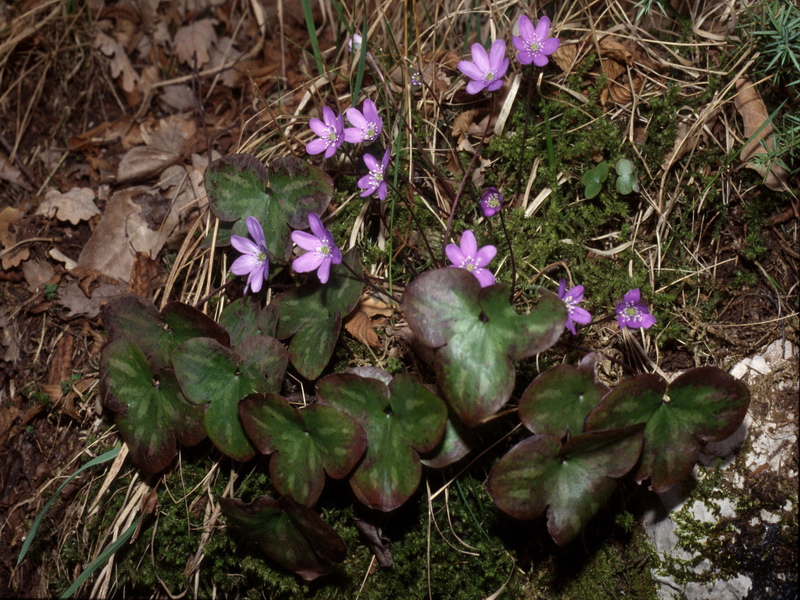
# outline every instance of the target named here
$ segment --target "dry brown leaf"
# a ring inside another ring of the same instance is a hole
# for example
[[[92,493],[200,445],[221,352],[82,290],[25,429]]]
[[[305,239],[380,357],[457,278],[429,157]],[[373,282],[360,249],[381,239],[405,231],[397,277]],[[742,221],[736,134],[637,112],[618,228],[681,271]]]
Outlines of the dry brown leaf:
[[[128,151],[120,161],[117,171],[116,183],[122,183],[143,180],[159,174],[165,169],[180,159],[185,143],[196,133],[196,126],[192,120],[175,115],[159,121],[153,128],[142,126],[140,134],[145,146],[137,146]]]
[[[130,130],[132,123],[132,118],[128,115],[123,114],[120,118],[114,121],[106,121],[81,134],[71,137],[68,141],[69,148],[72,150],[77,150],[89,145],[102,145],[117,141],[123,137]]]
[[[121,84],[124,91],[130,93],[138,89],[140,82],[140,77],[133,67],[123,47],[113,38],[102,32],[98,32],[94,42],[94,47],[99,49],[104,55],[110,58],[111,75],[114,79],[122,77]]]
[[[116,192],[110,198],[101,219],[81,253],[78,260],[78,267],[97,271],[117,280],[128,282],[133,267],[135,255],[138,250],[152,256],[156,256],[179,220],[171,211],[169,200],[150,188],[138,186]]]
[[[752,160],[755,156],[772,152],[775,146],[773,133],[775,128],[770,123],[762,127],[769,117],[766,106],[755,86],[747,77],[741,77],[736,81],[737,93],[734,99],[736,108],[743,120],[744,137],[748,139],[755,135],[751,141],[743,147],[740,153],[740,159],[747,163],[746,167],[756,171],[765,178],[764,183],[772,190],[780,191],[788,188],[788,173],[773,160],[771,166]]]
[[[565,73],[569,73],[574,65],[578,50],[578,46],[575,42],[568,44],[561,44],[554,54],[552,54],[551,57],[561,70]]]
[[[106,283],[102,283],[92,291],[92,298],[87,297],[76,282],[72,282],[59,288],[59,303],[69,311],[65,318],[85,317],[91,319],[98,316],[103,305],[116,296],[123,294],[126,289],[124,285],[117,285]]]
[[[159,283],[159,269],[158,262],[151,259],[146,253],[138,252],[136,255],[133,268],[132,268],[130,280],[127,290],[130,293],[145,297],[150,297],[152,293]]]
[[[4,153],[0,152],[0,179],[8,181],[17,185],[28,191],[32,190],[31,186],[24,179],[22,173],[8,158]]]
[[[16,242],[16,236],[12,229],[22,216],[22,212],[15,208],[11,207],[5,207],[0,212],[0,247],[6,249],[12,247]]]
[[[599,41],[599,44],[601,53],[603,57],[613,59],[631,65],[633,64],[635,59],[633,53],[623,44],[617,41],[611,36],[606,36]]]
[[[92,189],[75,187],[63,194],[57,190],[48,190],[45,195],[45,199],[35,212],[36,215],[43,215],[49,218],[55,217],[62,221],[68,221],[75,225],[82,221],[88,220],[101,212],[94,202],[95,194]]]
[[[7,270],[15,268],[28,259],[30,255],[29,249],[26,247],[19,247],[12,250],[0,252],[0,266],[3,270]]]
[[[625,66],[614,60],[610,59],[603,59],[601,69],[608,79],[613,80],[617,80],[626,70]]]
[[[52,279],[55,274],[55,269],[49,263],[35,259],[23,262],[22,271],[30,292],[34,292],[44,284]]]
[[[467,133],[475,117],[480,112],[476,109],[471,109],[461,112],[454,120],[452,130],[452,136],[457,137]]]
[[[210,61],[210,50],[217,40],[217,36],[213,26],[219,21],[209,18],[205,18],[181,27],[174,36],[174,44],[176,53],[179,60],[191,67],[201,68]]]
[[[345,329],[355,338],[362,343],[371,347],[379,347],[380,343],[377,335],[371,326],[370,320],[366,313],[360,310],[356,310],[348,317],[344,323]]]
[[[51,248],[48,253],[49,256],[55,260],[64,264],[65,271],[71,271],[77,266],[77,262],[67,256],[57,248]]]

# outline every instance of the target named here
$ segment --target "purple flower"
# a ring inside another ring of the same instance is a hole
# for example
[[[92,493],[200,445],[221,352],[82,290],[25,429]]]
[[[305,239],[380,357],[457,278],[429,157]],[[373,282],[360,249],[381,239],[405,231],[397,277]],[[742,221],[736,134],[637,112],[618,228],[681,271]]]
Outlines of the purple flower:
[[[257,294],[261,289],[263,282],[268,279],[269,269],[269,263],[268,252],[262,227],[256,218],[249,216],[246,220],[246,225],[249,233],[253,240],[235,235],[231,235],[231,245],[238,251],[243,254],[231,264],[231,272],[239,276],[248,275],[248,280],[244,291],[246,295],[248,287]]]
[[[358,33],[354,33],[348,40],[347,44],[348,50],[352,53],[358,52],[360,50],[361,46],[363,40],[361,35]]]
[[[348,121],[355,127],[344,128],[344,140],[350,143],[372,142],[379,136],[382,130],[382,120],[378,113],[376,106],[370,99],[365,99],[362,107],[363,113],[355,108],[350,108],[345,111]]]
[[[312,118],[309,124],[314,133],[319,137],[307,144],[306,149],[309,154],[317,154],[325,152],[325,158],[330,158],[342,144],[344,141],[344,116],[336,114],[333,110],[327,107],[322,108],[324,122],[316,118]]]
[[[502,85],[502,80],[509,66],[509,60],[505,56],[506,46],[504,41],[499,39],[494,41],[488,54],[481,44],[473,44],[471,49],[473,61],[460,61],[457,66],[462,73],[471,79],[466,88],[467,93],[476,94],[485,89],[489,92],[499,89]]]
[[[379,199],[384,200],[387,194],[387,186],[385,180],[385,175],[389,160],[390,154],[390,150],[387,148],[380,163],[370,154],[365,154],[363,158],[365,163],[369,170],[368,174],[359,179],[357,183],[359,188],[364,191],[359,196],[364,197],[376,192]]]
[[[416,69],[412,69],[409,71],[410,79],[410,85],[413,90],[417,90],[421,88],[424,80],[422,74]]]
[[[474,274],[483,288],[495,284],[495,276],[489,271],[483,268],[495,257],[497,250],[495,246],[488,245],[478,249],[476,238],[471,230],[465,230],[462,235],[460,247],[453,244],[448,244],[445,249],[448,259],[453,263],[451,267],[464,269]]]
[[[656,323],[656,319],[649,311],[646,305],[640,301],[641,296],[639,288],[628,291],[617,306],[615,310],[619,327],[640,328],[647,329]]]
[[[592,319],[591,313],[576,305],[583,300],[584,289],[583,285],[575,286],[566,291],[566,280],[561,278],[557,295],[564,303],[567,308],[568,314],[565,326],[574,335],[576,335],[575,323],[584,324],[588,324]]]
[[[548,38],[551,23],[548,17],[544,16],[538,20],[535,30],[528,16],[521,15],[518,20],[518,25],[521,36],[512,36],[512,42],[517,51],[517,57],[520,63],[526,65],[532,62],[537,66],[542,67],[549,63],[547,56],[553,54],[558,48],[560,42],[558,38]]]
[[[497,189],[493,187],[489,187],[480,199],[480,205],[485,217],[489,218],[495,215],[501,210],[503,199],[503,197]]]
[[[308,272],[316,269],[320,283],[326,284],[329,279],[331,264],[338,264],[342,262],[342,255],[331,234],[324,226],[321,220],[316,214],[310,213],[307,217],[312,234],[301,231],[292,231],[291,238],[296,244],[307,252],[295,259],[292,264],[292,269],[296,272]]]

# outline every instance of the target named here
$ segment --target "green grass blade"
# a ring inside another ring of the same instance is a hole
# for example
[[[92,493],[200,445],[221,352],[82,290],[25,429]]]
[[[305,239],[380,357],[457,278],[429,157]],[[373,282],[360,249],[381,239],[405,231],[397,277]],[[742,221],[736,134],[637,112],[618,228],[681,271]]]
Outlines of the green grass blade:
[[[305,21],[311,44],[313,53],[316,61],[319,75],[321,76],[325,74],[325,69],[320,50],[311,8],[310,0],[301,0]]]
[[[140,515],[117,539],[104,549],[96,559],[89,564],[85,570],[81,573],[64,593],[60,597],[61,600],[70,598],[75,591],[101,566],[132,536],[141,522],[142,516]]]
[[[117,447],[89,461],[70,476],[62,483],[53,496],[43,507],[36,517],[26,538],[19,555],[17,565],[21,563],[33,541],[43,517],[52,504],[66,485],[70,483],[74,478],[85,470],[92,467],[109,461],[116,457],[121,448]]]
[[[362,85],[365,69],[367,50],[367,36],[368,30],[366,5],[365,4],[364,9],[365,14],[361,32],[362,40],[361,46],[359,49],[359,61],[358,59],[356,78],[352,94],[352,106],[356,105]]]

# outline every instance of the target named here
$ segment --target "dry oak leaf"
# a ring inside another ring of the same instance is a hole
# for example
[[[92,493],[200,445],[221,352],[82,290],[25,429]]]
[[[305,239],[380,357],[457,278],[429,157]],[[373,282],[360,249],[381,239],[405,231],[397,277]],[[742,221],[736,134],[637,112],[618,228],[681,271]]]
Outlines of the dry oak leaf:
[[[120,118],[114,121],[105,121],[83,133],[74,136],[68,139],[68,143],[70,150],[76,150],[91,145],[104,145],[118,140],[125,136],[132,126],[133,120],[131,116],[123,114]]]
[[[752,160],[758,155],[766,155],[772,152],[775,147],[772,124],[767,122],[769,118],[766,106],[755,86],[747,77],[741,77],[736,81],[737,93],[733,101],[743,121],[744,135],[746,139],[754,138],[743,147],[740,153],[740,159],[746,163],[746,167],[757,171],[764,179],[764,184],[769,188],[776,191],[788,190],[788,173],[775,160],[768,164]]]
[[[141,135],[145,145],[132,148],[123,156],[118,166],[116,179],[117,183],[129,182],[147,179],[161,173],[168,167],[180,159],[186,142],[196,133],[196,125],[192,120],[174,115],[160,121],[154,128],[142,126]]]
[[[213,27],[219,22],[215,19],[205,18],[181,27],[174,36],[174,44],[176,53],[179,60],[191,67],[201,68],[211,60],[210,50],[217,40],[217,35]]]
[[[371,347],[380,347],[379,339],[372,326],[380,325],[393,314],[393,309],[389,304],[366,291],[362,296],[357,306],[344,323],[345,329],[359,341]]]
[[[17,242],[16,235],[11,228],[22,218],[22,212],[12,207],[5,207],[0,212],[0,266],[4,271],[16,268],[21,263],[29,258],[30,254],[28,247],[24,245],[15,247]]]
[[[68,221],[74,225],[90,219],[101,212],[94,202],[95,193],[92,189],[76,187],[65,193],[52,189],[46,192],[45,199],[37,209],[35,214],[51,218],[55,216],[59,221]]]
[[[121,84],[124,91],[130,93],[137,89],[140,83],[140,77],[133,67],[122,46],[113,38],[102,32],[98,32],[94,41],[94,47],[99,49],[102,53],[111,59],[110,65],[112,77],[116,79],[121,76],[122,78]]]

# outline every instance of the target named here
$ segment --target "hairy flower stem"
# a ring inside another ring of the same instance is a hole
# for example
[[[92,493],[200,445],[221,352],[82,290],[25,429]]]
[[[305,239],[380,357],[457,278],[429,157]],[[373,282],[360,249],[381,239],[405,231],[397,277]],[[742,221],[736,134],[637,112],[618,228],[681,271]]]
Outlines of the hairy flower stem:
[[[443,239],[445,243],[449,240],[452,224],[459,200],[462,194],[467,181],[477,159],[480,155],[485,143],[491,123],[491,118],[495,103],[495,97],[492,93],[489,115],[486,127],[484,131],[480,142],[474,153],[469,165],[464,174],[461,180],[454,199],[453,199]],[[445,256],[443,249],[443,261]]]
[[[516,267],[514,254],[510,236],[507,229],[504,213],[506,211],[502,210],[500,212],[500,219],[503,231],[508,247],[512,273],[512,278],[509,299],[512,300],[514,296],[516,283]]]
[[[533,88],[533,78],[532,67],[528,67],[528,83],[526,95],[525,114],[523,133],[521,140],[520,147],[516,181],[515,197],[518,198],[521,190],[522,167],[524,156],[524,151],[527,143]]]

